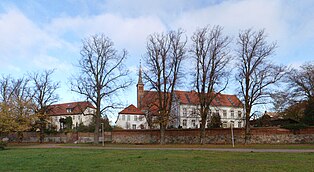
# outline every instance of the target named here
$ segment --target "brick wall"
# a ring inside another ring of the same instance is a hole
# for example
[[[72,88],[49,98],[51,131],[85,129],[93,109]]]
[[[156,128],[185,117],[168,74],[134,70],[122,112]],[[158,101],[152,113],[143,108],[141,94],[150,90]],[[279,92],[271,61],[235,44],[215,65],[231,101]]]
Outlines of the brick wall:
[[[314,127],[311,127],[295,131],[279,128],[251,128],[251,137],[249,143],[260,144],[269,144],[292,143],[314,143]],[[160,130],[116,130],[112,132],[105,132],[105,141],[111,141],[114,143],[143,144],[152,144],[159,143],[160,139]],[[172,129],[170,130],[166,130],[165,135],[165,139],[166,143],[185,144],[195,144],[199,143],[199,135],[200,137],[199,129]],[[84,143],[89,143],[94,141],[94,133],[83,133],[68,133],[67,134],[61,133],[46,135],[44,140],[45,142],[64,143],[71,143],[75,142]],[[205,142],[209,144],[231,144],[231,130],[230,129],[206,129],[206,137]],[[244,144],[244,129],[238,128],[233,128],[235,144]],[[33,132],[23,132],[23,142],[39,142],[39,133]],[[18,142],[19,140],[17,133],[11,133],[11,134],[4,136],[9,138],[11,142]],[[100,137],[100,141],[102,141],[102,137]],[[0,138],[4,137],[2,134]]]
[[[73,132],[75,133],[62,133],[46,134],[44,140],[44,142],[57,143],[72,143],[76,142],[83,143],[92,143],[94,140],[94,133],[87,133],[77,132],[79,133]],[[37,132],[23,132],[23,135],[22,142],[26,143],[30,143],[39,142],[39,133]],[[20,138],[17,133],[11,133],[7,135],[0,135],[0,138],[6,137],[9,138],[10,143],[11,142],[20,142]],[[105,141],[107,142],[111,142],[111,132],[105,132]],[[103,137],[100,137],[99,140],[102,141]]]
[[[268,144],[291,143],[314,143],[314,127],[303,129],[297,131],[291,131],[286,129],[276,128],[251,128],[251,138],[249,142],[257,144],[263,144],[268,143]],[[118,130],[112,132],[112,143],[131,143],[136,144],[141,143],[145,144],[150,143],[159,143],[160,137],[159,130]],[[199,143],[199,138],[200,134],[198,129],[172,129],[165,132],[165,139],[166,143],[189,144],[195,144]],[[205,142],[209,144],[231,144],[231,132],[230,128],[228,129],[207,129]],[[233,131],[234,135],[235,143],[240,144],[244,144],[244,129],[235,128]]]

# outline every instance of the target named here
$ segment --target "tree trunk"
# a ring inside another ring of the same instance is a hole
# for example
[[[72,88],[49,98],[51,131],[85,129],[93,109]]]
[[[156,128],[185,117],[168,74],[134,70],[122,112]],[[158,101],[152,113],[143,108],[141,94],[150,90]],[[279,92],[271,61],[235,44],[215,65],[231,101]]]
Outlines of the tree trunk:
[[[44,141],[44,135],[45,137],[44,132],[44,128],[45,130],[44,123],[44,119],[40,119],[40,143],[43,143]]]
[[[95,146],[97,144],[99,144],[99,131],[100,127],[101,113],[100,109],[101,101],[100,94],[101,96],[101,89],[99,85],[97,88],[97,98],[96,109],[95,124],[94,138],[94,142]]]
[[[161,124],[160,125],[160,144],[163,144],[161,145],[165,144],[165,127],[166,129],[165,125]]]
[[[249,123],[250,117],[250,110],[248,109],[246,109],[246,117],[245,132],[245,144],[248,144],[250,140],[250,121]]]
[[[20,132],[17,132],[19,140],[19,141],[17,142],[22,143],[23,139],[23,132],[19,131]]]
[[[202,118],[201,120],[200,133],[200,144],[203,144],[201,145],[205,144],[205,132],[206,122],[206,118]]]
[[[100,118],[98,114],[95,118],[95,124],[94,139],[94,144],[99,144],[99,134],[100,122]]]

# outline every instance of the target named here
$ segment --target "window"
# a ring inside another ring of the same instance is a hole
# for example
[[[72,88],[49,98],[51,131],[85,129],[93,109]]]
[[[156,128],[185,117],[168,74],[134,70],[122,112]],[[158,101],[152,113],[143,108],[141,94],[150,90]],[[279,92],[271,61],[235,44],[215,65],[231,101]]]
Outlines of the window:
[[[230,127],[234,128],[234,121],[231,121],[230,126]]]
[[[143,121],[144,116],[140,115],[142,116],[139,116],[139,120],[142,121]]]
[[[124,122],[125,118],[125,115],[122,115],[122,119]]]
[[[80,124],[82,122],[81,117],[82,116],[78,116],[78,120]]]
[[[185,108],[183,108],[183,116],[186,116],[187,114],[187,109]]]
[[[67,113],[71,113],[72,112],[72,108],[68,108],[66,109]]]
[[[197,121],[193,120],[190,122],[192,123],[192,127],[195,128],[196,126],[196,122]]]
[[[139,120],[137,119],[137,115],[134,115],[134,121],[135,121]]]
[[[216,110],[216,114],[219,115],[219,110]]]
[[[127,121],[130,121],[130,115],[127,116]]]
[[[222,124],[223,128],[227,128],[227,122],[223,122],[223,126]]]
[[[223,110],[223,117],[226,118],[227,118],[227,111],[225,110]]]
[[[133,124],[132,127],[132,129],[136,129],[136,124]]]
[[[234,118],[234,110],[231,110],[231,118]]]
[[[187,120],[185,118],[182,123],[183,124],[181,125],[186,127],[187,125]]]
[[[242,112],[240,111],[238,111],[238,117],[241,118],[242,116]]]
[[[211,110],[208,111],[207,119],[210,119],[212,112],[211,114]]]
[[[196,114],[196,109],[194,108],[192,108],[192,114]]]
[[[242,126],[242,122],[240,120],[238,123],[238,128],[241,128]]]
[[[73,116],[73,122],[76,118],[76,116]]]

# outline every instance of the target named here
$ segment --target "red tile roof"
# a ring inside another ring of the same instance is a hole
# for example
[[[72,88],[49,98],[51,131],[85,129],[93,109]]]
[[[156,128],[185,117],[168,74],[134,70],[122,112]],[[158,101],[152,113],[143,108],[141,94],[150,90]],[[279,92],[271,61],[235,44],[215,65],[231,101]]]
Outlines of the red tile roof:
[[[238,99],[236,95],[220,94],[218,94],[213,101],[212,100],[211,106],[216,106],[235,107],[243,107],[243,106],[242,102]],[[175,93],[181,104],[191,104],[195,105],[199,104],[199,100],[198,97],[197,92],[193,91],[175,91]]]
[[[235,107],[243,107],[243,106],[242,102],[238,99],[236,95],[220,94],[219,93],[213,101],[212,100],[211,106],[216,106]],[[197,92],[193,91],[180,91],[176,90],[175,93],[176,97],[179,99],[180,103],[181,104],[194,105],[198,105],[199,103]],[[145,91],[144,94],[142,105],[143,109],[147,108],[151,110],[152,111],[157,111],[158,109],[158,97],[157,92],[153,91]]]
[[[137,108],[132,104],[130,105],[124,109],[120,112],[119,113],[119,114],[123,114],[138,115],[145,115],[145,113],[141,111],[141,110]]]
[[[142,101],[143,101],[141,106],[142,108],[140,109],[145,110],[146,110],[150,112],[151,113],[153,114],[151,115],[158,115],[159,107],[158,96],[158,92],[154,91],[144,91],[144,95]]]
[[[50,105],[48,108],[48,115],[52,115],[50,116],[56,115],[54,116],[63,115],[69,115],[82,114],[88,107],[91,108],[95,109],[95,108],[90,102],[86,102],[86,101],[84,102],[75,102],[59,104]],[[71,112],[67,112],[69,111],[66,109],[71,109]]]

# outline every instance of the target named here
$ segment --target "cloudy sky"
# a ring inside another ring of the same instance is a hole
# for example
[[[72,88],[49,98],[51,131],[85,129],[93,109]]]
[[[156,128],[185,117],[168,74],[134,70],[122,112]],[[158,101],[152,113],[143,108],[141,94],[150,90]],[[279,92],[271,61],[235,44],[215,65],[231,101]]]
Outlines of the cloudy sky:
[[[68,79],[76,70],[75,66],[80,57],[81,39],[97,33],[103,33],[113,40],[117,49],[126,48],[129,53],[126,65],[132,72],[132,76],[136,81],[137,75],[137,70],[141,56],[145,54],[145,43],[148,35],[155,32],[162,32],[174,29],[182,28],[189,37],[198,28],[210,25],[220,25],[224,27],[224,32],[235,39],[239,31],[247,28],[260,29],[265,28],[269,41],[277,41],[279,46],[272,60],[276,63],[280,63],[296,67],[305,62],[314,60],[314,1],[310,0],[295,1],[285,0],[166,0],[113,0],[109,1],[97,0],[2,0],[0,4],[0,72],[3,76],[9,74],[15,77],[21,76],[27,72],[48,69],[56,69],[54,80],[61,83],[61,87],[58,92],[60,96],[60,102],[75,101],[81,99],[77,95],[69,93]],[[125,104],[136,103],[135,85],[121,95],[121,99]]]

